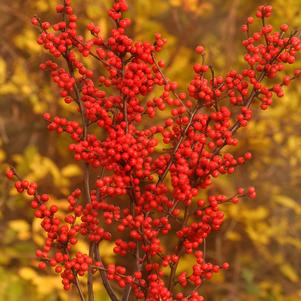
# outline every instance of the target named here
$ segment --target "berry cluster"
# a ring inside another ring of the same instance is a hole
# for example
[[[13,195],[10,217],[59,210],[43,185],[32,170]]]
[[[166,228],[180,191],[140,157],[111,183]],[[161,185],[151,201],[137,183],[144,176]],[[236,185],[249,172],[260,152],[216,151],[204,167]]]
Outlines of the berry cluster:
[[[44,113],[49,130],[69,134],[73,142],[68,146],[75,159],[83,163],[83,187],[78,188],[67,197],[68,212],[58,212],[58,206],[47,204],[49,196],[38,192],[37,185],[22,179],[13,168],[7,171],[8,178],[16,180],[15,186],[18,192],[33,196],[32,207],[46,234],[45,246],[37,251],[41,270],[49,266],[61,275],[64,287],[67,291],[73,284],[77,289],[82,301],[86,300],[77,277],[88,276],[88,300],[93,300],[93,275],[99,271],[106,291],[111,299],[128,301],[131,297],[151,301],[162,300],[203,301],[204,297],[198,293],[198,288],[215,273],[229,268],[229,263],[211,263],[205,254],[205,240],[212,232],[220,229],[225,218],[221,205],[227,202],[238,203],[243,197],[256,198],[256,193],[253,187],[247,189],[239,188],[234,196],[212,195],[205,199],[199,199],[200,192],[212,185],[212,179],[224,174],[232,174],[238,166],[251,159],[251,153],[235,155],[234,150],[239,141],[235,134],[239,128],[247,126],[252,117],[254,108],[267,109],[272,103],[272,98],[284,96],[283,88],[301,75],[301,70],[293,70],[289,75],[286,66],[295,63],[296,55],[301,49],[301,44],[296,32],[290,32],[286,23],[276,32],[267,22],[272,13],[272,6],[260,6],[256,14],[262,25],[261,30],[251,33],[251,25],[256,21],[250,16],[241,30],[246,33],[246,39],[242,43],[246,50],[245,58],[246,66],[244,70],[233,70],[223,75],[216,75],[212,66],[206,64],[204,46],[196,46],[196,52],[201,60],[193,66],[193,77],[185,90],[179,91],[178,84],[169,80],[163,73],[165,64],[156,58],[166,42],[160,34],[156,34],[153,41],[135,41],[125,32],[132,22],[123,16],[128,8],[125,0],[115,0],[108,13],[115,25],[107,39],[102,36],[101,28],[92,23],[86,25],[91,39],[86,39],[77,32],[77,18],[71,6],[71,0],[65,0],[63,4],[57,5],[56,10],[61,17],[59,22],[53,24],[34,17],[31,22],[41,30],[37,41],[54,58],[41,64],[41,71],[50,72],[53,82],[57,84],[63,101],[78,113],[78,118],[72,120]],[[100,254],[105,239],[114,242],[115,263],[104,263]],[[192,270],[180,273],[176,270],[184,255],[190,257]],[[86,254],[73,251],[79,239],[84,239],[90,244]],[[166,110],[168,118],[151,125],[157,113]],[[95,69],[88,68],[85,62],[87,57],[95,60]],[[227,146],[227,152],[222,151]]]

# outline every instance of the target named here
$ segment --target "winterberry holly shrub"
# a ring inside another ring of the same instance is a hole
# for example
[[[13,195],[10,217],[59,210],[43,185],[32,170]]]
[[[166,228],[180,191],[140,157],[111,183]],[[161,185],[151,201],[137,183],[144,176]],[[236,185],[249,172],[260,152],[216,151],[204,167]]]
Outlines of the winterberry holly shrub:
[[[68,147],[75,160],[83,165],[82,184],[67,197],[68,212],[60,212],[57,205],[48,205],[49,195],[38,190],[38,185],[23,179],[13,167],[7,171],[7,177],[14,180],[17,191],[32,196],[31,206],[45,233],[45,245],[36,251],[40,269],[50,268],[60,275],[64,289],[76,288],[82,301],[94,301],[94,282],[99,280],[98,273],[109,298],[114,301],[141,300],[186,300],[201,301],[205,298],[199,292],[204,282],[210,280],[214,274],[229,268],[228,262],[210,262],[206,256],[206,238],[221,228],[224,220],[224,214],[221,205],[225,203],[237,203],[243,198],[256,198],[255,189],[238,187],[235,195],[212,195],[202,199],[200,195],[214,185],[214,178],[235,172],[236,168],[250,160],[252,155],[248,152],[235,156],[235,148],[239,142],[236,134],[239,129],[248,125],[255,109],[266,110],[272,103],[272,99],[283,96],[285,87],[301,75],[301,71],[288,65],[293,65],[301,48],[298,32],[289,30],[288,25],[284,24],[277,30],[267,23],[272,14],[272,6],[259,6],[255,18],[249,17],[241,29],[246,36],[242,43],[245,48],[245,67],[242,71],[232,70],[223,75],[215,74],[214,68],[206,63],[206,49],[202,46],[195,47],[199,60],[192,67],[190,83],[183,89],[164,75],[164,63],[160,58],[160,53],[167,41],[158,32],[152,41],[134,41],[126,32],[132,21],[123,15],[129,8],[124,0],[114,0],[108,14],[115,24],[107,39],[103,37],[101,29],[92,23],[86,24],[86,34],[79,34],[77,17],[74,13],[70,0],[56,6],[59,22],[52,24],[35,16],[31,22],[41,31],[37,41],[52,57],[40,65],[41,70],[48,72],[60,91],[61,98],[74,110],[69,119],[47,113],[43,115],[49,131],[70,136],[72,142]],[[115,256],[112,262],[104,262],[102,258],[102,243],[107,240],[114,243]],[[190,258],[192,271],[177,272],[177,268],[184,256]],[[85,240],[89,246],[85,253],[73,251],[79,240]],[[88,66],[86,57],[94,60],[93,71]],[[157,118],[158,111],[165,111],[166,119]],[[256,21],[256,30],[252,30],[252,26]],[[90,39],[84,39],[88,32]],[[84,288],[82,278],[87,282]]]

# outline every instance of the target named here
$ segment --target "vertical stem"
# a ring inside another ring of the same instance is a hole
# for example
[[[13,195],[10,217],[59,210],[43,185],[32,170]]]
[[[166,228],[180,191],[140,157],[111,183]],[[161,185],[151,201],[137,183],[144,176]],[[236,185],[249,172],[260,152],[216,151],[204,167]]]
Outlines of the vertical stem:
[[[180,138],[172,153],[169,161],[162,175],[160,176],[158,181],[157,184],[158,185],[163,182],[163,181],[167,175],[170,168],[174,160],[176,153],[184,140],[189,129],[193,121],[193,119],[200,108],[199,104],[198,106],[197,104],[196,106],[190,117],[190,118],[189,122],[185,128],[183,133]]]
[[[105,288],[108,294],[112,301],[119,301],[114,291],[113,290],[107,277],[106,271],[101,269],[99,270]],[[102,261],[98,247],[98,245],[96,245],[95,250],[95,259],[100,262],[102,263]]]
[[[91,266],[89,266],[88,273],[87,288],[88,286],[88,301],[94,301],[94,295],[93,278],[92,270]],[[89,255],[92,259],[94,256],[95,243],[90,241],[89,249]]]
[[[75,280],[75,285],[78,291],[81,301],[86,301],[86,300],[80,286],[78,278],[75,272],[72,274],[74,274]]]
[[[121,301],[128,301],[131,293],[132,288],[131,285],[128,284],[126,288],[123,296]]]
[[[84,130],[82,139],[85,140],[87,139],[88,126],[87,121],[85,115],[85,109],[81,100],[80,91],[78,85],[75,80],[74,88],[75,96],[76,103],[78,104],[81,116],[82,122],[83,132]],[[84,173],[84,189],[86,201],[88,203],[92,202],[91,201],[89,177],[90,179],[89,170],[89,164],[85,162]],[[71,61],[69,59],[67,53],[64,57],[67,63],[69,71],[69,73],[73,78],[74,76],[74,68]]]
[[[172,265],[170,274],[168,282],[168,288],[171,293],[173,290],[173,284],[177,269],[179,263],[179,259],[175,264]],[[184,218],[182,226],[183,227],[187,224],[189,217],[189,210],[187,206],[185,209]],[[183,245],[182,246],[183,240],[184,239],[180,239],[177,245],[176,250],[176,254],[178,255],[181,253]]]
[[[126,133],[128,133],[129,129],[128,116],[127,101],[127,97],[123,96],[123,105],[124,115],[124,119],[126,123]]]
[[[122,97],[123,105],[123,110],[124,120],[126,124],[126,127],[125,132],[128,133],[129,129],[128,113],[128,109],[127,96],[123,94],[121,90],[120,89],[120,93]],[[124,79],[124,72],[125,64],[124,59],[122,59],[122,63],[121,78],[122,82]]]
[[[84,189],[86,200],[87,203],[91,203],[90,186],[90,181],[89,164],[87,163],[85,163],[84,172]]]

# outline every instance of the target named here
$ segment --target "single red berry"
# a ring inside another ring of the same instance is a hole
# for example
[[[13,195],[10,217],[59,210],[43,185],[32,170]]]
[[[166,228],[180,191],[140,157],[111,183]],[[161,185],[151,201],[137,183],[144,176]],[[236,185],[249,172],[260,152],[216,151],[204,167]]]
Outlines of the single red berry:
[[[42,270],[44,270],[46,267],[46,263],[45,262],[41,262],[38,264],[38,268]]]
[[[15,172],[10,168],[8,169],[7,169],[6,173],[6,177],[9,179],[11,179],[15,176]]]
[[[31,23],[35,26],[39,25],[39,21],[38,18],[34,17],[31,19]]]
[[[203,54],[205,50],[203,46],[199,45],[198,45],[195,50],[197,54]]]
[[[287,32],[289,28],[290,27],[286,24],[282,24],[280,27],[280,30],[283,32]]]

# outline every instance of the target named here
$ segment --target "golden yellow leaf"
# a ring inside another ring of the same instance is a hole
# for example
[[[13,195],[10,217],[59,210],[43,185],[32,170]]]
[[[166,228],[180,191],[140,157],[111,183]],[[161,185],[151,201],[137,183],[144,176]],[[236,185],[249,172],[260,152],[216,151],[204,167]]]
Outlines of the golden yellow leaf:
[[[296,214],[301,214],[301,206],[294,200],[284,195],[278,195],[273,198],[273,199],[276,203],[286,208],[294,210]]]
[[[6,76],[6,65],[5,61],[1,58],[0,59],[0,84],[4,83]]]
[[[80,176],[83,172],[79,166],[74,164],[70,164],[63,168],[61,172],[64,177],[69,177]]]
[[[35,243],[39,246],[43,245],[44,243],[44,236],[40,233],[42,233],[41,226],[41,221],[37,219],[34,219],[33,222],[32,226],[33,230],[33,239]]]
[[[243,213],[243,214],[245,218],[246,219],[253,223],[255,221],[263,220],[264,219],[268,216],[268,211],[266,207],[261,206],[251,210],[245,210]]]
[[[291,281],[295,283],[299,281],[299,278],[297,273],[293,267],[289,264],[287,263],[280,266],[280,269],[284,276],[288,278]]]
[[[277,240],[279,244],[284,245],[288,245],[288,244],[299,250],[301,250],[301,241],[296,238],[287,236],[286,237],[282,237]]]
[[[237,241],[241,240],[241,236],[238,232],[232,231],[228,231],[226,234],[226,239],[228,240]]]
[[[41,0],[37,0],[35,4],[38,10],[42,12],[44,12],[49,11],[50,7],[49,6],[48,1]]]
[[[57,275],[55,276],[40,276],[33,279],[35,283],[40,294],[46,295],[52,292],[53,291],[61,290],[62,289],[62,285],[59,277]]]
[[[75,250],[79,252],[83,252],[83,253],[87,252],[87,251],[89,248],[88,244],[84,241],[83,240],[79,240],[75,246]]]
[[[6,156],[5,152],[1,149],[0,150],[0,162],[3,162],[5,160]]]
[[[181,5],[181,0],[170,0],[171,7],[172,6],[177,7]]]
[[[192,270],[192,257],[188,255],[189,256],[184,256],[179,262],[177,271],[180,273],[181,272],[185,272],[190,273]]]
[[[270,241],[270,236],[268,232],[267,233],[269,226],[263,223],[258,223],[257,222],[256,227],[254,227],[251,225],[247,225],[246,230],[245,230],[248,235],[252,241],[256,244],[258,244],[267,245]]]
[[[26,240],[30,238],[30,225],[24,220],[19,219],[17,220],[11,220],[9,223],[9,227],[15,231],[16,233],[17,231],[17,235],[20,240]]]
[[[109,259],[113,257],[116,254],[113,251],[114,245],[115,247],[114,243],[106,241],[104,241],[100,244],[99,248],[101,256],[105,258],[105,259]]]
[[[36,41],[36,36],[33,30],[29,29],[30,28],[25,28],[21,34],[15,37],[15,45],[19,48],[23,50],[25,49],[31,52],[36,53],[41,51],[40,47]]]
[[[40,276],[33,268],[27,267],[22,267],[18,272],[19,276],[24,279],[30,281],[31,281],[35,284],[37,288],[39,293],[43,295],[47,295],[53,291],[56,291],[63,288],[60,281],[60,277],[54,276]]]
[[[32,280],[38,277],[38,276],[37,272],[33,269],[29,267],[22,267],[18,272],[19,276],[26,280]]]

